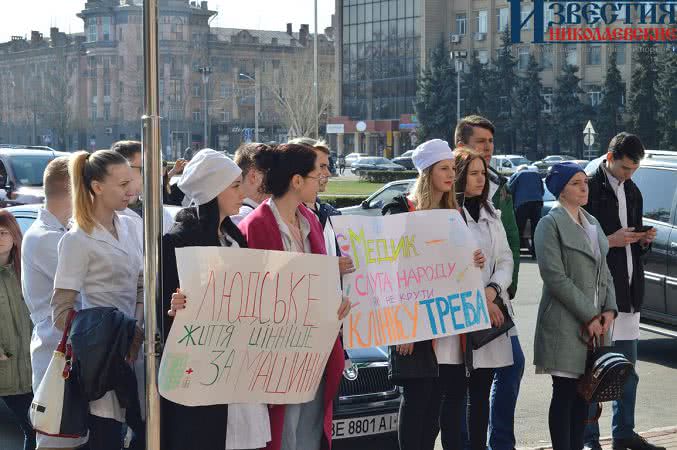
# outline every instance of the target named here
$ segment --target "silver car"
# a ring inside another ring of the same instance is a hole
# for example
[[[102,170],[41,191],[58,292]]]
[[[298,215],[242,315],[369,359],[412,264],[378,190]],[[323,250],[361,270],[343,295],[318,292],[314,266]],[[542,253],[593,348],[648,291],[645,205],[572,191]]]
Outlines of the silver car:
[[[402,180],[394,181],[387,184],[370,196],[359,205],[339,209],[343,215],[359,215],[376,216],[381,215],[381,210],[385,205],[389,203],[397,196],[410,191],[413,186],[415,179]]]

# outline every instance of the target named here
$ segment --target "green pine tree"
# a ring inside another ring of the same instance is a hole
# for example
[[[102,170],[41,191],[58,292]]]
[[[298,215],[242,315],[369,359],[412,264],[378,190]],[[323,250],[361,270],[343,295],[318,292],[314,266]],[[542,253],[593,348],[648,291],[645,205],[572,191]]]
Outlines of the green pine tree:
[[[425,69],[419,77],[417,85],[417,96],[415,107],[420,126],[418,132],[419,140],[426,140],[436,138],[444,139],[451,143],[456,121],[456,75],[445,44],[442,39],[437,47],[433,50]]]
[[[624,127],[622,113],[623,107],[622,100],[625,88],[622,81],[621,74],[618,68],[616,58],[616,52],[611,52],[608,63],[604,84],[602,88],[602,98],[599,106],[597,118],[597,127],[599,145],[603,153],[607,148],[609,143],[613,137],[622,131]]]
[[[517,133],[519,137],[522,149],[527,152],[536,153],[539,139],[539,132],[542,128],[543,116],[542,110],[544,103],[542,96],[542,84],[540,78],[541,67],[537,62],[534,55],[530,53],[527,69],[523,77],[519,75],[516,96],[517,103],[514,114]]]
[[[515,147],[515,122],[513,117],[515,106],[515,86],[517,86],[518,77],[516,71],[517,61],[512,52],[513,45],[511,41],[509,28],[501,36],[502,44],[492,70],[486,76],[488,85],[486,90],[487,102],[487,116],[495,116],[494,122],[497,131],[495,136],[496,148],[503,153],[512,152]]]
[[[485,67],[474,54],[469,61],[469,71],[462,73],[461,90],[463,99],[462,110],[462,115],[465,116],[472,114],[483,114],[484,106],[486,102],[485,97],[485,93],[483,89],[484,80],[486,76]]]
[[[633,56],[635,65],[633,70],[629,98],[629,129],[640,137],[646,148],[656,148],[658,144],[658,112],[659,108],[658,93],[658,72],[656,62],[656,46],[650,42],[639,47]]]
[[[659,149],[677,151],[677,47],[669,47],[664,49],[660,56],[659,89],[661,97],[658,116],[659,128]]]
[[[554,92],[553,99],[553,117],[557,117],[556,127],[552,130],[555,134],[555,150],[558,151],[564,150],[575,151],[575,153],[582,157],[582,138],[581,134],[586,122],[587,112],[590,110],[581,101],[580,96],[583,92],[580,86],[581,79],[577,74],[579,68],[573,65],[565,64],[562,69],[562,73],[557,78],[557,87]]]

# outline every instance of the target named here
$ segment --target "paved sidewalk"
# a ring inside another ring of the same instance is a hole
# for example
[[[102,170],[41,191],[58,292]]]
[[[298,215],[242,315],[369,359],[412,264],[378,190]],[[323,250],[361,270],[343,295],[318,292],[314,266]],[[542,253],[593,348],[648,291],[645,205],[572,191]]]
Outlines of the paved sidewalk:
[[[640,433],[644,437],[652,444],[664,447],[668,450],[677,450],[677,426],[673,426],[674,427],[659,428]],[[600,442],[604,450],[612,450],[612,441],[610,437],[602,439]],[[552,447],[533,447],[535,448],[521,449],[522,450],[550,450]]]

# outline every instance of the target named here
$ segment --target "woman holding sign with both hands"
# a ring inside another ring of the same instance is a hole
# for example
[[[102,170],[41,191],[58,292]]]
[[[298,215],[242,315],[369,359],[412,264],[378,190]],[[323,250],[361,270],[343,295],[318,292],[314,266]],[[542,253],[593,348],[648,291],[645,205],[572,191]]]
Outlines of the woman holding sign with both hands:
[[[452,336],[434,341],[425,341],[391,347],[389,356],[392,381],[403,387],[403,399],[400,410],[398,437],[401,450],[432,450],[439,430],[441,397],[444,385],[451,381],[447,373],[451,364],[462,364],[462,356],[459,336]],[[442,209],[457,209],[455,194],[456,161],[447,142],[437,139],[422,143],[414,152],[413,158],[414,163],[419,172],[419,177],[411,194],[396,197],[392,203],[384,207],[383,214],[396,214],[419,210]],[[485,258],[480,249],[475,254],[475,265],[480,268],[484,267]]]
[[[234,162],[222,154],[210,149],[203,149],[187,165],[178,187],[199,206],[184,209],[177,215],[175,227],[163,238],[163,301],[163,311],[169,310],[168,315],[174,318],[176,311],[185,308],[186,298],[179,288],[175,248],[194,246],[219,246],[245,248],[247,243],[237,227],[230,220],[229,216],[237,214],[244,198],[240,188],[241,170]],[[202,450],[223,450],[227,448],[263,448],[271,438],[267,406],[258,404],[244,405],[216,405],[192,407],[185,406],[163,399],[163,418],[162,449],[181,450],[192,448]],[[247,427],[240,424],[240,417],[246,417]],[[164,328],[165,340],[169,332],[170,325]]]

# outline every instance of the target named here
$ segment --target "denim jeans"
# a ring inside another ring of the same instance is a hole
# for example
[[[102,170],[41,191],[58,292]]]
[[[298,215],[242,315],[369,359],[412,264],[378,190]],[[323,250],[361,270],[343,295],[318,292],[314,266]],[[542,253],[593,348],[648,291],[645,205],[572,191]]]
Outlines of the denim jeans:
[[[0,399],[3,400],[8,409],[12,412],[16,421],[24,435],[24,441],[23,450],[34,450],[36,447],[36,439],[34,431],[28,415],[30,406],[33,399],[33,393],[29,393],[27,394],[1,396]]]
[[[514,365],[496,369],[491,392],[490,403],[491,407],[489,429],[489,450],[511,450],[515,448],[516,442],[514,431],[514,416],[522,377],[524,372],[525,360],[518,336],[511,336]]]
[[[639,380],[638,375],[634,372],[625,384],[622,396],[619,400],[612,402],[612,437],[615,439],[626,439],[632,437],[634,433],[634,419],[637,387]],[[637,357],[637,348],[638,340],[620,340],[614,342],[614,349],[625,356],[634,365],[636,365]],[[585,432],[585,443],[588,444],[599,441],[599,428],[598,423],[594,423],[587,426]],[[590,406],[589,417],[594,417],[597,405],[595,404]]]

